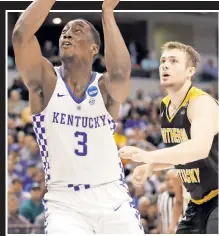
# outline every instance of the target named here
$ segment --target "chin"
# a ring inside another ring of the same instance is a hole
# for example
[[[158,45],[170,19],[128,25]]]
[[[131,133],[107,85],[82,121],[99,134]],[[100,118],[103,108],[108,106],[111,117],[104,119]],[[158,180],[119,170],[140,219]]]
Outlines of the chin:
[[[66,62],[73,62],[75,57],[71,54],[72,55],[65,53],[61,54],[60,53],[60,57],[61,61]]]
[[[161,81],[160,85],[164,87],[165,88],[172,88],[174,85],[174,83],[169,81]]]

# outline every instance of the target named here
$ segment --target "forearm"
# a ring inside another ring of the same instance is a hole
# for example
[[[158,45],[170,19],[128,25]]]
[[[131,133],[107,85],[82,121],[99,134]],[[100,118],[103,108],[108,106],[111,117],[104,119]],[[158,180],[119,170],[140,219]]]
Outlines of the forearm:
[[[111,79],[120,80],[120,79],[125,80],[129,80],[129,78],[131,71],[131,62],[129,53],[122,36],[116,23],[115,18],[113,12],[113,10],[105,9],[103,7],[102,20],[104,34],[105,50],[105,59],[107,71],[109,74]]]
[[[150,161],[148,162],[157,163],[168,163],[173,165],[184,164],[196,161],[207,157],[208,155],[209,150],[206,150],[206,148],[198,142],[193,140],[189,140],[189,141],[184,142],[173,147],[166,148],[150,152]],[[149,160],[144,161],[147,163],[148,161]]]
[[[182,213],[182,209],[183,211],[182,206],[182,202],[176,202],[173,207],[172,219],[170,223],[170,227],[173,228],[175,228],[177,225],[179,221],[180,216]]]
[[[57,0],[35,0],[35,1],[31,3],[29,7],[25,10],[19,18],[14,28],[13,34],[13,38],[22,40],[23,43],[27,42],[29,39],[33,37],[45,20],[50,10],[56,1]]]
[[[159,163],[155,163],[151,165],[153,165],[153,171],[158,171],[163,170],[170,169],[174,168],[174,165],[170,164]]]

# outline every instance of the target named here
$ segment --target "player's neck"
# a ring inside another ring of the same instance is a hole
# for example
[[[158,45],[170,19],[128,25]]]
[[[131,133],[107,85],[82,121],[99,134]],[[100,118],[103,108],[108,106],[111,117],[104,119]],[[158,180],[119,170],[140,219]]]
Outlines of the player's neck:
[[[74,61],[74,63],[63,63],[61,68],[63,79],[67,82],[75,96],[78,98],[80,98],[84,96],[86,88],[91,79],[92,75],[91,70],[92,72],[92,64],[88,62],[89,63],[83,63]]]
[[[181,104],[185,97],[191,85],[191,81],[187,81],[184,85],[177,90],[168,89],[168,94],[170,98],[171,104],[171,105],[173,108],[177,108]]]
[[[74,60],[74,62],[72,63],[62,63],[62,67],[61,67],[63,79],[68,82],[70,86],[76,86],[74,85],[81,87],[86,87],[91,78],[92,64],[89,62],[83,62]]]

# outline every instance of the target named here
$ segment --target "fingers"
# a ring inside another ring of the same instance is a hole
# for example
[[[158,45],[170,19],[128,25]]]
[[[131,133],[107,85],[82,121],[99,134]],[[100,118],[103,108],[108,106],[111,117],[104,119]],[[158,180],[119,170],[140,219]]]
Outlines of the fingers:
[[[119,150],[119,156],[124,159],[133,159],[132,156],[137,153],[137,150],[138,148],[130,146],[125,146]]]
[[[144,164],[144,165],[136,167],[133,173],[132,180],[133,184],[138,187],[142,187],[147,179],[147,178],[151,176],[153,172],[153,166],[149,164]]]

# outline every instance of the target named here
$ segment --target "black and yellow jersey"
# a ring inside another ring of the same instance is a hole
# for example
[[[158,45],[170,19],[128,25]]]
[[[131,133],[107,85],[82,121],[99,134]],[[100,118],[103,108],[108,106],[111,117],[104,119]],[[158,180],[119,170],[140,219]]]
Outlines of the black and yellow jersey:
[[[183,165],[176,165],[175,168],[179,170],[179,175],[184,185],[187,190],[191,195],[192,201],[197,204],[201,204],[204,202],[209,200],[218,194],[218,133],[214,138],[210,152],[207,158],[196,161]],[[168,112],[170,103],[170,97],[166,96],[161,103],[161,130],[163,141],[167,147],[170,147],[191,139],[190,128],[191,128],[191,124],[190,120],[187,115],[187,109],[190,101],[202,95],[209,95],[203,91],[193,86],[191,86],[181,104],[175,112],[171,117]]]

